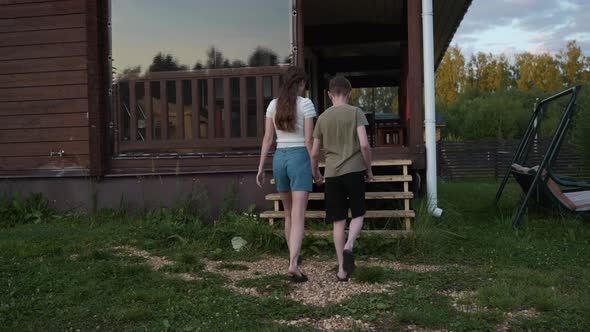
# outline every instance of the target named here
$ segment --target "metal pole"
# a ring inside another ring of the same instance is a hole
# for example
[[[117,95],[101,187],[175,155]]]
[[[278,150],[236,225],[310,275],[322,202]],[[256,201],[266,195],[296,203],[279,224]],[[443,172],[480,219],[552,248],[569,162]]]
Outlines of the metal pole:
[[[428,206],[429,212],[434,216],[439,218],[442,214],[442,209],[438,208],[437,179],[436,136],[435,103],[435,86],[433,24],[433,9],[432,0],[422,0],[422,15],[423,31],[424,75],[425,113],[425,135],[427,160],[427,171],[426,178],[427,182]]]

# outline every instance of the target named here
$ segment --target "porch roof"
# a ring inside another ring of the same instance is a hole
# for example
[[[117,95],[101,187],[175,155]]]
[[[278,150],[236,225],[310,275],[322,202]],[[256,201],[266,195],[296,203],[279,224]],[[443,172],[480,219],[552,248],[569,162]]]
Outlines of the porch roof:
[[[421,1],[419,0],[367,0],[363,1],[349,0],[324,0],[320,1],[303,1],[304,41],[306,49],[310,49],[319,60],[321,71],[328,74],[343,73],[350,77],[354,86],[398,86],[402,71],[402,50],[408,41],[408,33],[407,22],[408,18],[407,1]],[[433,0],[434,12],[434,43],[436,64],[440,63],[454,34],[473,0]]]

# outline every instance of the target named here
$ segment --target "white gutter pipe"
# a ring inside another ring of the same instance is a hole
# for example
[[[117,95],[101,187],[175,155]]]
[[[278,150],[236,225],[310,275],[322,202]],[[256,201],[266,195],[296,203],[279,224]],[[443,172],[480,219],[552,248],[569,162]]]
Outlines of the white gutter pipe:
[[[435,81],[434,58],[433,25],[433,0],[422,0],[423,47],[424,71],[425,127],[425,136],[427,164],[426,176],[427,190],[428,210],[433,216],[439,218],[442,214],[443,210],[438,207],[437,182],[436,132],[435,105]]]

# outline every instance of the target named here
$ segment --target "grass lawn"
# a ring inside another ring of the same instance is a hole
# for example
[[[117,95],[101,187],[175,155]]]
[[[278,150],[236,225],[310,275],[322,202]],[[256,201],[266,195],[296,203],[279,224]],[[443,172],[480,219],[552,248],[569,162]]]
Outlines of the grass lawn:
[[[340,329],[390,331],[402,330],[497,331],[521,330],[590,331],[590,223],[571,217],[561,217],[539,212],[529,214],[518,231],[511,229],[512,217],[516,211],[518,188],[511,186],[499,210],[491,204],[497,185],[489,180],[440,183],[441,206],[445,211],[442,220],[432,220],[422,213],[416,222],[416,237],[404,239],[361,238],[356,248],[358,267],[351,283],[338,285],[334,280],[334,255],[331,239],[305,238],[302,268],[310,277],[310,283],[290,286],[284,277],[287,261],[285,240],[270,227],[251,216],[228,213],[213,224],[198,221],[190,206],[161,210],[130,217],[121,210],[105,210],[92,217],[73,214],[54,214],[37,198],[28,202],[3,200],[0,222],[0,330],[13,331],[93,330],[268,331],[335,330]],[[233,251],[231,239],[239,235],[248,242],[241,252]]]

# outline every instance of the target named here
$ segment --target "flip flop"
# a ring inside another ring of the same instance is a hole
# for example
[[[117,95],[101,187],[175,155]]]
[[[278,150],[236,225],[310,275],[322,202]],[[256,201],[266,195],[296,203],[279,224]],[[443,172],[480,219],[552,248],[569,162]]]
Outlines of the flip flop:
[[[344,250],[343,253],[343,268],[346,273],[347,273],[347,277],[351,276],[355,269],[355,260],[353,252],[350,250]]]
[[[337,281],[340,282],[348,282],[349,280],[349,278],[348,273],[346,277],[342,278],[339,277],[337,273],[336,275]]]
[[[308,281],[308,277],[304,274],[301,271],[299,277],[297,274],[293,273],[289,273],[287,274],[287,278],[290,282],[297,283],[301,283],[306,282]]]

